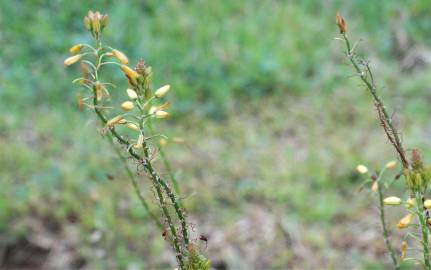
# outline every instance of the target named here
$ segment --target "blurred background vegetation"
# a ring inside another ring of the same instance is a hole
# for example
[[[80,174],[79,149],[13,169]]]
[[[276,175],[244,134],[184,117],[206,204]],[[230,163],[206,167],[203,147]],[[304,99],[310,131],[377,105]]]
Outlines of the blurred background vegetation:
[[[199,246],[213,261],[216,269],[384,269],[388,262],[371,193],[357,191],[362,181],[353,168],[360,162],[377,169],[395,156],[377,122],[371,100],[345,61],[334,18],[338,10],[346,18],[351,39],[362,39],[360,50],[370,59],[383,96],[392,110],[406,147],[422,149],[426,161],[430,158],[431,44],[431,7],[428,1],[367,1],[357,0],[347,1],[248,1],[158,0],[138,1],[0,1],[0,258],[3,269],[172,269],[174,256],[158,230],[140,205],[108,144],[99,134],[97,122],[90,111],[80,112],[74,103],[78,88],[70,84],[77,71],[64,68],[63,61],[70,45],[91,40],[81,22],[88,9],[109,13],[110,21],[103,40],[123,51],[132,59],[143,58],[154,70],[154,87],[170,82],[173,117],[160,127],[168,136],[185,138],[187,143],[168,145],[166,149],[182,185],[182,194],[191,220],[209,239],[208,248],[198,241]],[[141,180],[147,198],[153,202],[148,182],[142,175]],[[124,97],[125,85],[119,85],[117,95]],[[112,72],[113,82],[121,78],[120,72]],[[388,217],[393,223],[402,213]]]

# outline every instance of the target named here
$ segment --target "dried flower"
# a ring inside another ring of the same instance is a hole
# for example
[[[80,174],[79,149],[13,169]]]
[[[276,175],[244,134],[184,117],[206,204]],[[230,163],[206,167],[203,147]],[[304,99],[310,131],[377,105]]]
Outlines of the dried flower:
[[[341,34],[345,34],[347,29],[346,23],[343,17],[338,13],[336,15],[336,23],[339,29]]]
[[[358,165],[356,168],[356,169],[359,173],[364,174],[368,172],[368,168],[366,166],[362,165]]]
[[[73,55],[79,53],[83,46],[83,44],[77,44],[73,46],[69,49],[69,51],[72,55],[73,53]]]
[[[128,64],[128,59],[126,55],[120,51],[115,49],[113,49],[112,52],[113,56],[117,58],[122,64]]]
[[[134,103],[130,101],[126,101],[121,104],[121,108],[125,111],[129,111],[133,109],[134,107]]]
[[[396,167],[397,162],[395,161],[391,161],[387,163],[386,162],[385,168],[388,169],[392,169]]]
[[[81,54],[76,54],[78,55],[71,56],[64,60],[64,65],[69,66],[75,63],[80,60],[83,55]]]
[[[107,121],[106,126],[106,127],[110,128],[119,123],[119,122],[122,118],[123,120],[122,115],[117,115],[119,116],[116,116]]]
[[[155,91],[155,96],[156,98],[160,98],[166,95],[166,94],[170,89],[170,85],[165,85],[161,87]]]
[[[413,216],[410,212],[409,214],[408,214],[400,220],[398,224],[397,223],[397,228],[400,229],[402,229],[408,227],[412,220]]]
[[[139,74],[137,72],[126,65],[122,64],[120,68],[122,70],[129,80],[129,81],[131,84],[135,84],[137,79],[139,76]]]
[[[126,91],[129,98],[133,100],[137,99],[138,97],[137,93],[132,89],[127,89]]]
[[[393,196],[391,196],[384,199],[384,204],[387,205],[400,205],[401,203],[401,199],[397,197]]]
[[[156,118],[161,119],[165,118],[169,116],[169,113],[165,111],[159,110],[157,110],[155,114]]]

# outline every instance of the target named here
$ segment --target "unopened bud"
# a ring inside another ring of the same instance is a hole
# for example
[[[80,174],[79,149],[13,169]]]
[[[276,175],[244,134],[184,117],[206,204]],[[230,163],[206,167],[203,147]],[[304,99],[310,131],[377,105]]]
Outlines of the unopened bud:
[[[155,91],[155,96],[156,98],[160,98],[166,95],[166,94],[170,89],[170,85],[165,85],[161,87]]]
[[[167,145],[167,140],[165,138],[161,138],[159,141],[160,146],[163,147]]]
[[[137,93],[132,89],[127,89],[126,91],[129,98],[133,100],[137,99],[138,97]]]
[[[125,111],[129,111],[133,109],[134,107],[134,103],[130,101],[126,101],[121,104],[121,108]]]
[[[401,203],[401,199],[395,196],[392,196],[385,198],[383,201],[385,205],[400,205]]]
[[[412,220],[413,216],[412,214],[407,214],[406,216],[401,219],[397,225],[398,230],[399,229],[402,229],[408,227]]]
[[[343,17],[338,13],[337,12],[336,19],[336,23],[339,29],[341,34],[345,34],[347,29],[346,23]]]
[[[142,145],[144,141],[144,137],[143,134],[140,134],[137,141],[133,146],[133,148],[138,149],[142,148]]]
[[[406,241],[403,241],[401,245],[401,260],[404,260],[406,258],[407,254],[407,245]]]
[[[106,126],[110,128],[119,123],[120,120],[123,119],[121,115],[118,115],[107,121]]]
[[[430,209],[431,207],[431,200],[429,199],[428,199],[424,201],[424,207],[428,209]]]
[[[388,162],[385,166],[386,169],[392,169],[396,167],[397,162],[395,161],[392,161]]]
[[[169,116],[169,113],[165,111],[159,110],[155,113],[156,118],[161,119],[165,118]]]
[[[80,60],[83,55],[82,54],[78,54],[73,56],[67,58],[67,59],[64,60],[64,65],[69,66],[75,63]]]
[[[407,206],[405,207],[409,209],[411,208],[415,205],[416,199],[414,198],[409,198],[407,201],[405,206]]]
[[[139,131],[139,127],[135,124],[133,123],[129,123],[125,126],[128,128],[132,130]]]
[[[128,64],[129,61],[128,60],[127,56],[125,54],[118,50],[115,49],[113,50],[112,51],[113,56],[117,58],[122,64]]]
[[[122,64],[120,68],[129,79],[131,83],[136,83],[136,81],[139,76],[139,74],[137,72],[126,65]]]
[[[73,46],[69,49],[69,52],[74,55],[75,54],[76,54],[82,49],[83,45],[81,44],[77,44]]]
[[[371,188],[372,191],[377,191],[378,189],[378,182],[376,181],[374,181]]]
[[[368,172],[368,168],[366,166],[362,165],[358,165],[356,168],[356,169],[359,173],[364,174]]]

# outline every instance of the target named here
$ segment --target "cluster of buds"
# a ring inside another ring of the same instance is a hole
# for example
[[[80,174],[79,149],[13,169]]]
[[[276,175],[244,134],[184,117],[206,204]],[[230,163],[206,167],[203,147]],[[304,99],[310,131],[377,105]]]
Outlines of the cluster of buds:
[[[98,11],[94,12],[90,10],[87,15],[87,16],[84,17],[84,23],[85,27],[89,30],[94,38],[98,40],[100,35],[100,34],[106,26],[108,22],[108,17],[106,14],[102,14]]]
[[[416,203],[416,199],[414,198],[409,198],[405,201],[404,201],[400,198],[395,196],[386,197],[383,201],[385,205],[392,206],[396,206],[400,205],[404,203],[404,204],[407,209],[411,209]],[[407,228],[410,224],[411,223],[413,218],[413,213],[409,213],[401,219],[396,226],[399,229]],[[424,199],[423,205],[426,210],[431,209],[431,199]],[[431,225],[431,218],[428,218],[427,222]]]
[[[431,177],[431,168],[425,167],[423,163],[419,152],[417,149],[413,149],[412,152],[411,164],[411,168],[404,170],[404,174],[406,181],[407,185],[413,192],[426,190],[430,181]]]

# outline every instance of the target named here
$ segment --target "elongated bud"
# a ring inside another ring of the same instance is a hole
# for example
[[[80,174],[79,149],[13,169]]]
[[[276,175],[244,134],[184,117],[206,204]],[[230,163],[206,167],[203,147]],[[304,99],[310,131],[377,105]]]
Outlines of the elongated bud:
[[[113,56],[117,58],[122,64],[128,64],[129,61],[126,55],[120,51],[115,49],[113,50],[112,51]]]
[[[385,198],[383,201],[385,205],[400,205],[401,203],[401,199],[395,196],[392,196]]]
[[[64,65],[69,66],[75,63],[80,60],[83,55],[81,54],[76,54],[78,55],[71,56],[64,60]]]
[[[411,214],[407,214],[406,216],[401,219],[397,225],[397,228],[400,229],[407,228],[411,222],[413,217],[413,215]]]
[[[391,161],[387,163],[386,162],[385,168],[388,169],[392,169],[396,167],[397,162],[395,161]]]
[[[407,201],[405,206],[407,206],[405,207],[409,209],[411,208],[415,205],[416,201],[416,199],[414,198],[409,198]]]
[[[185,143],[185,139],[180,137],[174,137],[172,140],[172,142],[179,144]]]
[[[374,181],[372,185],[371,190],[375,192],[376,191],[378,190],[378,182],[376,181]]]
[[[170,85],[165,85],[161,87],[155,91],[155,96],[156,98],[160,98],[166,95],[166,94],[170,89]]]
[[[122,119],[118,121],[118,124],[122,124],[123,125],[127,123],[127,120],[126,119]]]
[[[347,29],[347,27],[344,19],[338,12],[336,15],[336,23],[340,31],[340,34],[345,34]]]
[[[139,131],[139,127],[135,124],[133,123],[129,123],[125,126],[128,128],[132,130]]]
[[[167,140],[165,138],[161,138],[159,141],[160,146],[163,147],[167,145]]]
[[[429,199],[428,199],[424,201],[424,207],[428,209],[430,209],[431,207],[431,200]]]
[[[400,259],[403,260],[406,258],[407,254],[407,245],[406,241],[403,241],[401,245],[401,254]]]
[[[356,168],[356,169],[359,173],[364,174],[368,172],[368,168],[366,166],[362,165],[358,165]]]
[[[130,83],[132,84],[136,84],[136,81],[139,76],[139,74],[137,72],[126,65],[122,64],[120,68],[127,77],[128,78]]]
[[[119,116],[116,116],[107,121],[106,126],[106,127],[110,128],[119,123],[121,119],[122,120],[123,119],[121,115],[117,115]]]
[[[165,118],[169,116],[169,113],[165,111],[159,110],[155,113],[156,118],[161,119]]]
[[[83,44],[77,44],[73,46],[69,49],[69,51],[72,55],[73,53],[73,55],[79,53],[83,46]]]
[[[144,141],[144,137],[143,134],[140,134],[137,141],[133,146],[133,148],[138,149],[142,148],[142,145]]]
[[[138,97],[137,93],[135,91],[131,89],[127,89],[126,91],[129,98],[133,100],[137,99]]]
[[[134,107],[134,103],[130,101],[126,101],[121,104],[121,108],[125,111],[129,111],[133,109]]]

